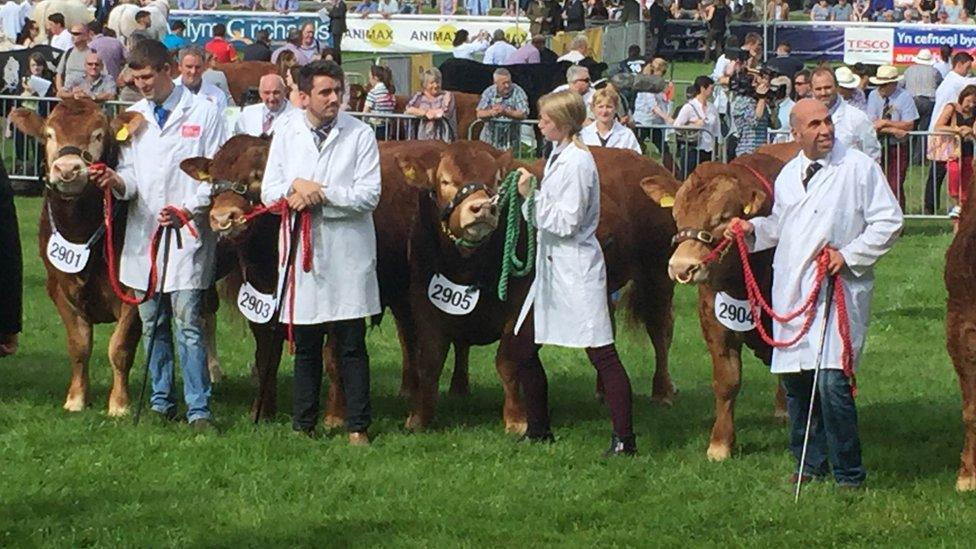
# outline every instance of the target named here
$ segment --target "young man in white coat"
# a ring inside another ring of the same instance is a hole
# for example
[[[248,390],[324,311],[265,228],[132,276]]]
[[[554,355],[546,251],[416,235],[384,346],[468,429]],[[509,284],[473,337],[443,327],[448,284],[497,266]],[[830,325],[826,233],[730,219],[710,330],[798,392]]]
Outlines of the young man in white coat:
[[[236,122],[234,134],[247,134],[257,137],[263,135],[270,135],[275,124],[279,117],[289,111],[294,110],[287,99],[287,88],[283,79],[278,74],[267,74],[260,79],[258,89],[261,102],[243,108]]]
[[[161,273],[163,262],[168,260],[165,287],[158,288],[159,302],[154,298],[139,306],[145,344],[148,348],[154,325],[158,322],[150,365],[152,384],[151,409],[167,419],[176,418],[176,400],[173,388],[174,366],[170,320],[175,320],[175,336],[183,377],[188,422],[196,430],[212,429],[210,404],[211,388],[201,323],[201,307],[204,291],[213,283],[216,239],[205,217],[210,204],[209,186],[200,184],[182,172],[179,165],[183,159],[199,156],[213,157],[223,141],[223,119],[213,104],[174,84],[169,76],[170,58],[165,47],[158,41],[148,39],[138,43],[129,53],[128,66],[144,99],[131,106],[127,111],[141,114],[143,121],[122,146],[117,171],[107,169],[97,177],[101,187],[110,186],[118,199],[129,201],[119,280],[142,296],[147,291],[150,271],[149,247],[158,224],[179,230],[179,239],[174,235],[168,258],[164,258],[161,244],[156,261]],[[195,227],[199,237],[194,238],[178,219],[165,210],[169,205],[182,210]]]
[[[846,303],[854,368],[863,353],[874,282],[873,265],[891,248],[900,233],[903,221],[901,209],[878,164],[865,154],[845,146],[834,136],[834,128],[827,106],[815,99],[804,99],[796,104],[791,114],[792,134],[802,151],[782,169],[775,183],[775,199],[771,215],[746,221],[734,217],[729,226],[739,225],[751,238],[752,252],[775,247],[772,307],[781,313],[799,308],[813,286],[817,270],[816,259],[822,249],[829,249],[828,274],[840,273]],[[838,330],[839,312],[832,308],[827,327],[817,394],[806,462],[796,470],[792,482],[807,481],[826,476],[829,464],[839,488],[860,488],[866,476],[862,460],[852,380],[844,370],[843,342]],[[791,347],[774,349],[771,370],[781,376],[787,395],[790,429],[790,451],[800,460],[825,310],[823,292],[818,298],[817,316],[808,334]],[[803,315],[786,324],[774,322],[774,339],[793,340],[805,320]]]
[[[376,265],[376,244],[372,213],[379,201],[381,185],[378,147],[372,128],[339,110],[343,101],[344,73],[333,61],[315,61],[301,68],[297,82],[304,111],[282,118],[276,126],[263,179],[261,200],[268,205],[286,197],[293,212],[311,211],[312,268],[305,272],[301,242],[297,242],[291,268],[294,278],[294,311],[290,310],[289,288],[283,291],[280,322],[294,322],[295,378],[293,429],[312,435],[318,418],[323,365],[322,346],[327,327],[331,326],[330,337],[336,338],[339,371],[346,397],[346,424],[351,444],[369,444],[367,430],[371,421],[368,354],[365,345],[365,318],[380,312]],[[281,267],[282,280],[287,268]]]
[[[829,69],[824,68],[815,70],[811,76],[811,81],[814,97],[826,106],[832,118],[832,123],[837,141],[849,148],[855,149],[866,154],[876,162],[881,162],[881,146],[871,121],[865,113],[849,104],[838,94],[835,73]]]

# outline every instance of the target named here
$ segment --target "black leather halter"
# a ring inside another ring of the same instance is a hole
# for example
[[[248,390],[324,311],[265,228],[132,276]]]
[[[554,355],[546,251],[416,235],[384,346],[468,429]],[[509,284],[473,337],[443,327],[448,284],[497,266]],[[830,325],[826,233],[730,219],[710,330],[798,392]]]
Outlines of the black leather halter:
[[[232,192],[249,200],[248,191],[249,186],[245,183],[241,182],[226,180],[216,180],[211,183],[211,198],[227,192]]]
[[[672,239],[672,245],[676,246],[688,240],[693,240],[702,243],[710,248],[714,248],[720,239],[716,238],[713,234],[707,231],[698,229],[687,229],[679,229]]]
[[[93,156],[87,151],[75,146],[66,146],[59,148],[55,155],[55,159],[70,155],[75,155],[80,157],[88,165],[92,164],[94,160]]]
[[[480,191],[485,191],[491,198],[492,192],[486,183],[475,183],[468,183],[461,188],[452,199],[450,203],[441,210],[441,220],[445,222],[448,220],[456,208],[466,199],[473,194]]]

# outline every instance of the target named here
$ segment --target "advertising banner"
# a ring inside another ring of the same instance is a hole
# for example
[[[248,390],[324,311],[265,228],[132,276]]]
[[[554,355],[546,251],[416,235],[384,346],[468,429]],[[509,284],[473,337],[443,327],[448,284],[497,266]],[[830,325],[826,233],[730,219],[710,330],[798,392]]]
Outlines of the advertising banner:
[[[202,45],[213,38],[213,26],[222,22],[226,27],[229,40],[250,43],[258,30],[267,30],[273,43],[285,41],[289,30],[300,27],[308,21],[315,25],[317,40],[324,45],[331,45],[331,38],[328,29],[328,18],[320,17],[318,13],[310,12],[283,14],[268,12],[175,10],[170,13],[169,21],[181,20],[186,24],[185,38],[191,42]]]
[[[889,28],[844,27],[844,63],[850,65],[861,63],[876,65],[890,64],[892,60],[895,29]]]
[[[976,31],[971,27],[928,26],[915,25],[911,26],[879,27],[844,27],[844,59],[846,64],[861,63],[880,65],[893,63],[903,65],[911,64],[921,49],[929,49],[936,58],[942,45],[950,46],[954,52],[963,51],[976,52]]]

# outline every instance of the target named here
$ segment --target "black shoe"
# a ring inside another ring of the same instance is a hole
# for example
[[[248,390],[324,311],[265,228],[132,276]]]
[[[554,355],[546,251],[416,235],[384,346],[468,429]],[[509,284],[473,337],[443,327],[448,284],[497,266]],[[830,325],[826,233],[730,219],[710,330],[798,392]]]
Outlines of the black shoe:
[[[635,455],[637,451],[635,434],[625,437],[618,437],[615,433],[612,437],[610,446],[603,454],[604,457],[610,457],[618,455]]]
[[[150,409],[152,416],[161,422],[166,423],[171,422],[175,422],[178,420],[176,407],[175,406],[171,408],[164,412],[153,409]]]
[[[197,433],[216,433],[217,431],[215,426],[210,419],[206,418],[200,418],[192,421],[189,425],[192,430]]]
[[[523,435],[519,438],[518,442],[521,443],[544,444],[551,444],[556,442],[552,432],[548,431],[539,435],[535,435],[527,433]]]

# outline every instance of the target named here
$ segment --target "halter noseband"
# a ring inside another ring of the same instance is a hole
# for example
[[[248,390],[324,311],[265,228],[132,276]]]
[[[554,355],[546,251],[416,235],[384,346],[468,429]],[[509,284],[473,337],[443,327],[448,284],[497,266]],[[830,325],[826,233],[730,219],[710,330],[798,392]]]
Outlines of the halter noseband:
[[[248,195],[248,191],[249,185],[243,182],[224,180],[216,180],[211,183],[211,198],[227,192],[232,192],[245,198],[251,201],[251,199]]]
[[[75,146],[66,146],[59,148],[55,155],[55,160],[68,155],[75,155],[80,157],[84,161],[86,165],[90,165],[94,163],[94,159],[90,152],[87,151]]]
[[[693,240],[701,243],[713,249],[719,240],[711,233],[707,231],[698,229],[687,229],[679,229],[672,239],[672,245],[676,246],[686,241]]]
[[[459,190],[448,204],[441,211],[441,220],[445,222],[448,220],[456,208],[465,200],[473,194],[480,191],[485,191],[491,198],[492,192],[488,185],[484,183],[475,182],[466,184]]]

